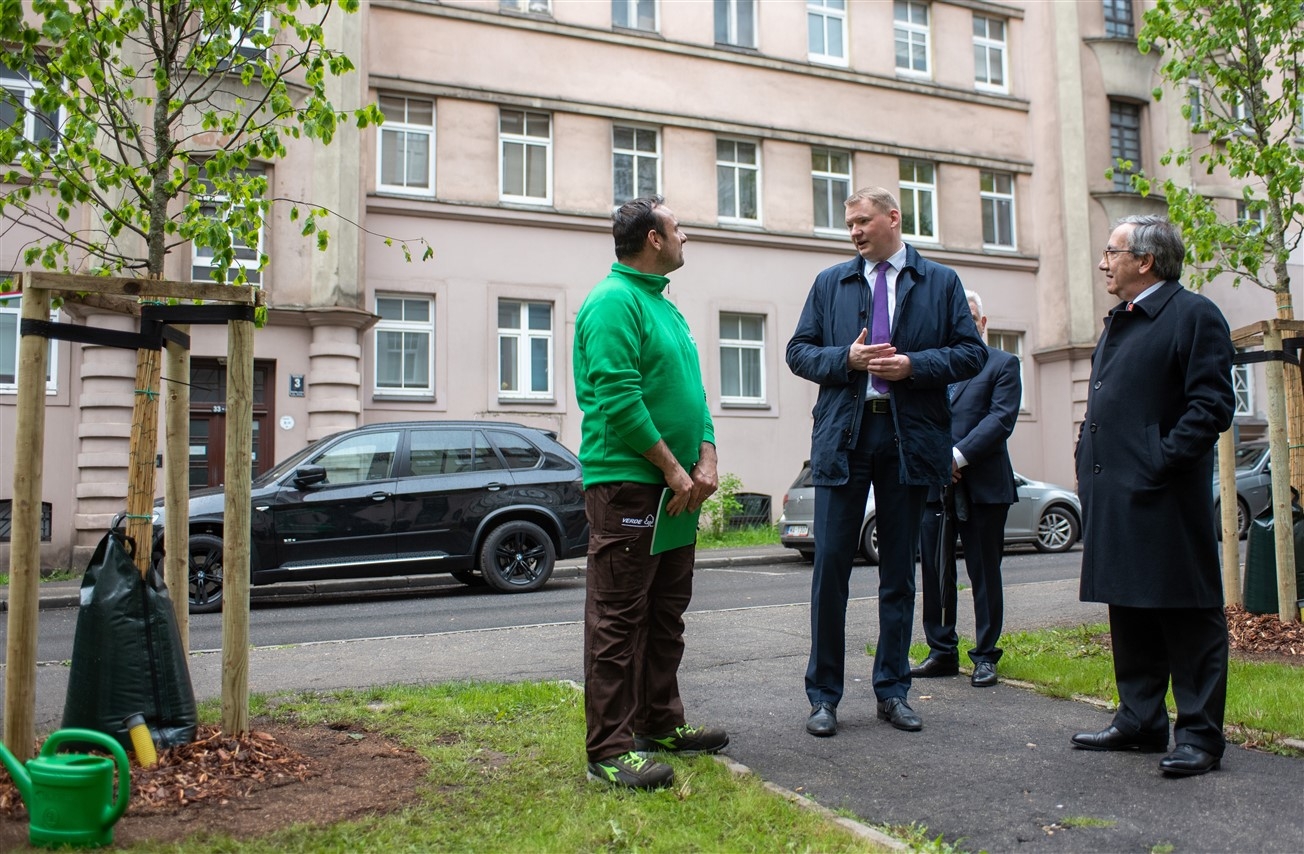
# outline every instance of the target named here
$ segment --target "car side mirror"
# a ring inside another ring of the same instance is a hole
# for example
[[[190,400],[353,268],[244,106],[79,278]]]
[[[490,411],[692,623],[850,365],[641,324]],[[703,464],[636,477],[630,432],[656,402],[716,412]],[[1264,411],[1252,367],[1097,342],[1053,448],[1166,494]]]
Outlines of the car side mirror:
[[[293,481],[296,486],[301,488],[325,482],[327,478],[327,473],[324,467],[317,465],[308,465],[300,467],[296,471]]]

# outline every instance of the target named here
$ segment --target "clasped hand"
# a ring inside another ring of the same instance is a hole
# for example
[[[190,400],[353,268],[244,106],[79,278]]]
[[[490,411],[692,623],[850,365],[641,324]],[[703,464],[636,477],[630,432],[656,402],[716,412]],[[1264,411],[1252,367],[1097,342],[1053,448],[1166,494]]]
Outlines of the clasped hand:
[[[863,328],[856,340],[850,346],[847,359],[850,369],[864,371],[888,381],[898,381],[908,378],[911,374],[911,364],[908,355],[898,353],[891,343],[867,344],[868,330]]]

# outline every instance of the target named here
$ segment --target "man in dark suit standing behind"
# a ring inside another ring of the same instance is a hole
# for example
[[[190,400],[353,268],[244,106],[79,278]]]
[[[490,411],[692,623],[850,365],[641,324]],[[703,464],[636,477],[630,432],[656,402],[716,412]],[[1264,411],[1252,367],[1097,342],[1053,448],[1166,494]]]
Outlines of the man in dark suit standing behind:
[[[1093,355],[1087,404],[1076,452],[1078,487],[1084,513],[1084,544],[1080,599],[1107,604],[1119,705],[1109,728],[1073,735],[1072,744],[1080,749],[1166,751],[1170,729],[1165,697],[1170,681],[1177,711],[1174,727],[1175,749],[1158,763],[1162,773],[1194,776],[1218,768],[1225,746],[1223,727],[1228,661],[1228,643],[1214,515],[1209,489],[1213,474],[1213,448],[1218,435],[1230,427],[1234,408],[1231,368],[1233,347],[1225,317],[1208,298],[1185,289],[1179,282],[1185,251],[1178,229],[1160,216],[1133,216],[1118,221],[1098,267],[1106,274],[1107,290],[1122,301],[1109,313]]]
[[[1003,626],[1003,596],[1001,570],[1005,523],[1009,507],[1018,498],[1007,442],[1016,425],[1022,395],[1019,362],[1016,356],[988,345],[988,360],[979,375],[950,386],[953,443],[952,500],[944,506],[942,488],[931,487],[921,529],[923,624],[930,652],[927,658],[911,671],[912,677],[952,676],[958,673],[956,563],[953,536],[958,530],[974,598],[976,645],[968,652],[974,666],[970,684],[983,688],[997,683],[996,668],[1002,652],[997,646]],[[966,290],[970,312],[985,341],[987,318],[983,313],[980,295]],[[939,538],[943,513],[952,513],[951,541],[939,556]],[[942,585],[939,573],[945,570],[947,583]]]

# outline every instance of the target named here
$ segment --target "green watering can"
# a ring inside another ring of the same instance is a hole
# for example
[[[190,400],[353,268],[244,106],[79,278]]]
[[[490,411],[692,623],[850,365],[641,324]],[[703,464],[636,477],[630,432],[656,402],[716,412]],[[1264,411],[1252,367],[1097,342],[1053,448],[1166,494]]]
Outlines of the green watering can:
[[[113,827],[128,806],[130,775],[127,754],[116,740],[100,732],[84,729],[62,729],[49,736],[38,755],[23,766],[9,750],[0,743],[0,759],[18,788],[29,814],[29,841],[33,846],[54,847],[66,845],[88,847],[110,845],[113,840]],[[89,743],[106,749],[114,758],[71,753],[55,755],[59,745],[66,742]],[[113,793],[115,764],[117,771],[117,797]]]

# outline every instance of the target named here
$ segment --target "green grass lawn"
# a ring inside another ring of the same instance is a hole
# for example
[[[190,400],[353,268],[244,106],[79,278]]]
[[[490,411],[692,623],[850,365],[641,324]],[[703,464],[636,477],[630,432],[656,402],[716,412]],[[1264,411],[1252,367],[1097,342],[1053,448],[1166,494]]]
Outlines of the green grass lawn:
[[[567,683],[451,683],[432,686],[401,686],[335,693],[259,698],[253,712],[300,724],[349,722],[374,730],[418,751],[430,766],[420,803],[397,814],[323,828],[299,827],[251,841],[216,839],[138,849],[147,851],[232,852],[356,852],[360,851],[561,852],[633,851],[644,852],[871,852],[880,850],[819,814],[798,807],[771,792],[753,775],[738,777],[712,758],[670,759],[676,770],[676,787],[658,792],[626,792],[586,781],[583,753],[584,729],[582,693]],[[205,717],[217,714],[205,706]]]

